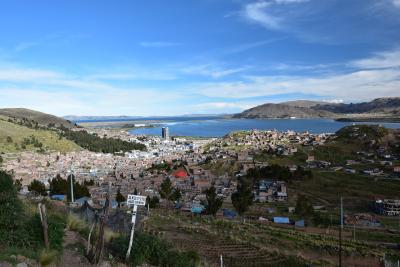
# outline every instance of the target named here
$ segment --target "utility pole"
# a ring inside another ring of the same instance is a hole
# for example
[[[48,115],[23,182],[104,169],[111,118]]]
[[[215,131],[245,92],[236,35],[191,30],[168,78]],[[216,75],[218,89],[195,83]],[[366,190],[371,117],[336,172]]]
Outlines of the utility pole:
[[[341,206],[340,219],[339,236],[339,267],[342,267],[342,239],[343,221],[343,199],[341,196],[340,201],[340,208]]]
[[[71,172],[70,177],[71,177],[70,181],[71,180],[70,184],[71,190],[71,203],[74,203],[74,196],[73,187],[74,181],[73,183],[74,173],[74,168],[75,167],[71,166]]]

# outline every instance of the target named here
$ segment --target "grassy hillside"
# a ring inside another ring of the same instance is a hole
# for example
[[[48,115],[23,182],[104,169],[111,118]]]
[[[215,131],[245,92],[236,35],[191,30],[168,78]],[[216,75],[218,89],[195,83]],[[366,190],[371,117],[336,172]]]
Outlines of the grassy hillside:
[[[32,110],[21,108],[9,108],[5,109],[0,109],[0,116],[10,118],[21,120],[24,119],[31,121],[33,121],[45,126],[52,125],[59,127],[61,125],[67,128],[71,128],[75,127],[75,125],[69,121],[66,120],[62,118],[52,115]]]
[[[52,150],[64,152],[82,149],[73,142],[64,138],[60,139],[58,135],[54,132],[47,130],[38,130],[32,129],[2,120],[0,120],[0,152],[8,153],[6,152],[31,151],[36,151],[41,149],[48,150]],[[23,145],[24,140],[32,140],[32,136],[37,142],[36,146],[32,143]]]

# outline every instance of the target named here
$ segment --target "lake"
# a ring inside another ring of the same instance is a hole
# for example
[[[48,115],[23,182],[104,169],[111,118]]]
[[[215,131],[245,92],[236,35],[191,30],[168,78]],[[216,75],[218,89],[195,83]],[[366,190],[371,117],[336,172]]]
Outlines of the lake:
[[[308,131],[315,134],[322,133],[333,133],[345,126],[354,124],[351,122],[338,122],[331,119],[235,119],[211,118],[201,118],[179,117],[179,119],[175,118],[162,118],[166,120],[151,124],[155,127],[147,128],[139,128],[131,130],[129,133],[143,135],[161,135],[161,127],[168,127],[171,136],[215,137],[221,137],[233,131],[258,129],[261,130],[270,130],[275,129],[279,131],[283,131],[292,130],[298,132],[303,132]],[[379,124],[389,128],[400,128],[400,123],[366,123],[355,123],[358,124]]]

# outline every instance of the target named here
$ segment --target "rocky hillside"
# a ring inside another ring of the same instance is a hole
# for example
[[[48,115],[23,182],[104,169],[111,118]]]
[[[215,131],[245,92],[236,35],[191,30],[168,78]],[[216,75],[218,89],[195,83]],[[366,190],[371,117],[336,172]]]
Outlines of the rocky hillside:
[[[65,119],[52,115],[36,111],[23,108],[6,108],[4,109],[0,109],[0,116],[4,118],[8,118],[20,120],[25,120],[29,121],[36,122],[41,125],[46,126],[53,125],[58,127],[61,126],[68,128],[74,128],[76,125]]]
[[[265,104],[246,110],[239,114],[234,115],[235,118],[288,118],[292,117],[301,118],[333,118],[337,116],[335,114],[328,111],[322,110],[315,110],[311,108],[305,107],[293,106],[281,103],[283,104]]]
[[[381,98],[375,99],[369,102],[356,103],[344,104],[343,103],[339,104],[319,104],[314,106],[313,108],[319,110],[323,110],[335,113],[343,114],[366,113],[382,113],[395,114],[400,115],[400,96],[395,98]]]
[[[288,118],[292,117],[301,118],[355,118],[353,119],[359,118],[366,119],[370,118],[379,119],[394,119],[400,117],[400,97],[394,98],[379,98],[369,102],[355,103],[346,104],[342,103],[338,104],[333,104],[325,102],[302,100],[292,101],[275,104],[269,103],[257,106],[253,108],[246,110],[239,114],[234,115],[235,118]]]

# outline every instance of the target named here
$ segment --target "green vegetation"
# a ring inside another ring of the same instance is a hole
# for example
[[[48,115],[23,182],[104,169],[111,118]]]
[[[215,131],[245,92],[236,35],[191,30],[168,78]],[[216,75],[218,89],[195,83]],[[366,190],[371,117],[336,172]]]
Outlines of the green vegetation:
[[[60,175],[57,175],[55,178],[50,181],[49,180],[50,186],[50,195],[67,195],[67,199],[71,201],[71,179],[73,179],[73,183],[74,197],[76,199],[87,196],[89,198],[90,194],[86,185],[84,184],[80,184],[79,182],[75,181],[75,176],[73,175],[69,175],[67,179],[68,180],[62,179]]]
[[[298,214],[301,218],[305,218],[307,219],[313,216],[314,214],[314,210],[312,204],[307,197],[303,195],[299,195],[296,204],[296,214]]]
[[[153,208],[152,209],[157,207],[159,203],[159,198],[156,196],[152,196],[154,197],[147,196],[147,197],[146,201],[149,206],[149,208]]]
[[[118,188],[116,196],[116,201],[118,202],[118,206],[121,206],[119,205],[127,199],[121,194],[121,193],[119,188]]]
[[[179,201],[181,197],[181,193],[179,188],[173,188],[172,184],[169,178],[168,177],[162,182],[161,186],[160,193],[161,198],[166,199],[173,201]]]
[[[134,150],[146,150],[146,146],[140,143],[124,141],[120,139],[109,138],[105,137],[101,138],[96,135],[90,134],[84,130],[80,131],[72,131],[62,127],[62,136],[74,142],[80,146],[91,151],[96,152],[109,153],[126,152]]]
[[[78,145],[64,138],[60,138],[56,132],[48,130],[38,129],[33,129],[18,125],[11,122],[5,121],[0,119],[0,151],[5,153],[9,152],[28,151],[43,151],[47,150],[54,151],[66,152],[73,151],[81,149]]]
[[[248,210],[249,206],[253,203],[253,195],[252,191],[253,185],[249,180],[244,177],[241,177],[238,182],[237,189],[237,191],[231,195],[231,197],[232,203],[238,213],[241,215]]]
[[[18,198],[15,186],[11,176],[7,172],[0,171],[0,239],[2,243],[0,247],[0,258],[10,259],[6,256],[16,251],[20,254],[35,258],[39,258],[39,254],[44,248],[43,233],[39,215],[36,210],[36,206],[28,203],[24,203]],[[61,251],[66,221],[65,213],[54,209],[49,205],[47,211],[48,231],[50,246],[51,249]]]
[[[214,186],[209,187],[205,192],[207,201],[206,210],[207,214],[210,214],[214,216],[214,218],[216,214],[221,207],[223,203],[223,201],[222,199],[217,197],[216,190]]]
[[[380,126],[374,125],[356,125],[354,126],[348,126],[343,128],[336,132],[337,140],[339,140],[348,143],[368,143],[372,140],[376,141],[382,138],[388,134],[388,129]]]
[[[400,198],[400,181],[396,180],[378,179],[378,180],[372,177],[355,174],[349,174],[341,172],[325,171],[313,171],[313,177],[302,181],[295,181],[289,184],[289,188],[295,192],[307,196],[310,201],[315,205],[322,205],[338,208],[339,198],[342,195],[345,199],[345,209],[355,211],[369,211],[368,204],[372,201],[375,196],[383,196],[386,198]]]
[[[8,108],[6,109],[0,109],[0,116],[15,123],[26,126],[30,128],[35,128],[37,129],[41,127],[57,127],[64,126],[62,127],[72,128],[76,126],[76,125],[67,120],[48,114],[32,110],[21,108]]]
[[[47,196],[47,192],[45,186],[45,184],[35,179],[31,183],[28,187],[29,191],[31,191],[37,193],[38,195]]]
[[[197,266],[200,260],[199,255],[193,251],[180,251],[173,249],[172,245],[160,239],[155,236],[144,233],[136,233],[134,239],[132,253],[131,251],[130,263],[134,266],[142,265],[143,263],[147,263],[156,266],[186,267]],[[128,247],[129,241],[127,237],[120,236],[113,240],[110,246],[111,253],[120,260],[124,260],[126,251]]]

